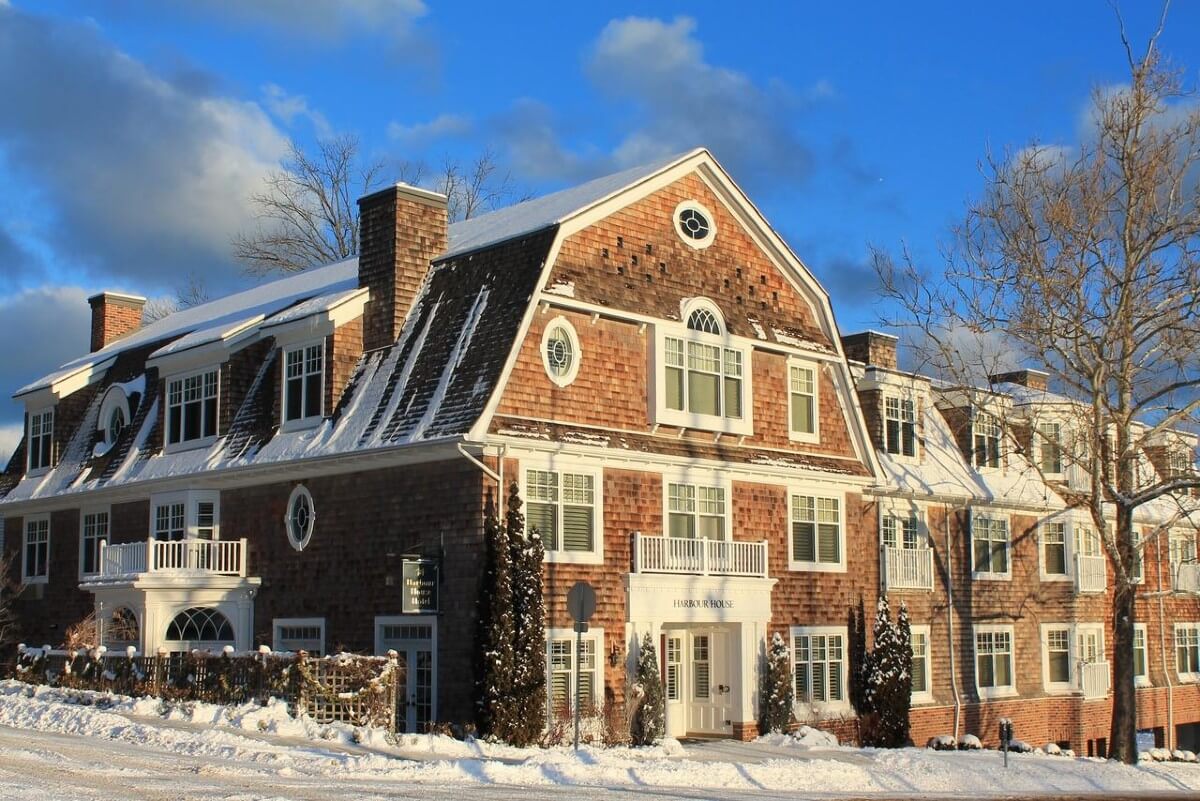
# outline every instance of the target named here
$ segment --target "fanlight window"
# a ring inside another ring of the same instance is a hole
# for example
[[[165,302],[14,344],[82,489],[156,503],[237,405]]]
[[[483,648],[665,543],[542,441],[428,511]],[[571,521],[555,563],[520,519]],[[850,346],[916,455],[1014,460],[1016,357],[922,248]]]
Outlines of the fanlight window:
[[[710,310],[704,307],[693,310],[687,319],[687,326],[689,329],[699,331],[703,333],[718,335],[722,335],[721,325],[714,313]]]
[[[217,609],[193,607],[179,613],[168,626],[165,639],[172,641],[232,642],[234,638],[233,627],[225,616]]]

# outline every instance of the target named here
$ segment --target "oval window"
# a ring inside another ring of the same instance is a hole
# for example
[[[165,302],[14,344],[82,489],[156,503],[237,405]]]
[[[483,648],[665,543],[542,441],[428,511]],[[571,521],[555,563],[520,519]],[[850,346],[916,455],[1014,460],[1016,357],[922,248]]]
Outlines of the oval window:
[[[686,244],[697,249],[707,247],[713,240],[715,236],[715,224],[711,212],[702,205],[694,201],[689,200],[681,203],[675,208],[675,225],[677,233]]]
[[[570,322],[563,317],[556,317],[547,327],[542,339],[542,353],[545,370],[552,382],[559,386],[566,386],[573,382],[578,372],[581,355],[577,334]]]
[[[106,429],[106,437],[109,444],[115,443],[127,424],[126,415],[123,407],[116,407],[111,412]]]
[[[311,538],[315,521],[315,513],[312,496],[303,485],[298,485],[292,492],[288,502],[285,520],[288,538],[291,545],[296,551],[302,551],[307,545]]]

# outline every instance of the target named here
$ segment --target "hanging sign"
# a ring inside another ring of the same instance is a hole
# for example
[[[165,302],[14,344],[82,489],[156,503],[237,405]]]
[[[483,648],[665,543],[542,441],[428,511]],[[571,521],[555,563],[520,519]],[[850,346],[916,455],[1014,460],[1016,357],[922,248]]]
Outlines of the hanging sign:
[[[438,612],[439,563],[434,559],[404,559],[402,566],[402,597],[401,612],[406,614]]]

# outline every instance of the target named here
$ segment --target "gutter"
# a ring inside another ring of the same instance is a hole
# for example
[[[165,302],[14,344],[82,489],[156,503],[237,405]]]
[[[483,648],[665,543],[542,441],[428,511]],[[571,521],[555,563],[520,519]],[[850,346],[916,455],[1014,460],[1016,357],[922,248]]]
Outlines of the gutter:
[[[953,583],[951,541],[951,528],[949,520],[949,512],[951,507],[943,502],[946,548],[947,584],[948,605],[947,610],[947,619],[949,635],[949,652],[951,685],[954,696],[954,730],[953,735],[956,741],[959,737],[961,714],[961,699],[958,687],[955,654],[954,616]]]
[[[498,483],[497,517],[503,521],[504,516],[504,487],[504,457],[507,451],[507,444],[503,443],[497,446],[498,471],[494,471],[478,458],[466,450],[464,441],[459,441],[456,446],[457,451],[490,478]],[[488,447],[480,442],[481,454]]]

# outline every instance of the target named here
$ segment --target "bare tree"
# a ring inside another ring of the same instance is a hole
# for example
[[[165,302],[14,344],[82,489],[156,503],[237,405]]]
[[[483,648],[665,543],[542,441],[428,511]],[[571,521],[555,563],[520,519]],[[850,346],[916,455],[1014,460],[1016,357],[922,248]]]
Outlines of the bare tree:
[[[143,322],[147,324],[163,318],[179,310],[203,304],[212,299],[203,279],[194,273],[189,273],[183,284],[176,287],[173,298],[166,297],[154,298],[148,301],[143,309]]]
[[[938,371],[959,376],[964,387],[995,366],[985,354],[1009,347],[1015,356],[1042,364],[1055,388],[1076,399],[1071,456],[1086,478],[1067,500],[1089,511],[1116,578],[1112,601],[1114,650],[1111,757],[1130,763],[1137,761],[1133,642],[1139,549],[1134,513],[1149,502],[1176,504],[1181,517],[1197,508],[1185,491],[1199,486],[1194,435],[1200,421],[1200,107],[1179,71],[1164,63],[1157,47],[1167,10],[1164,4],[1159,27],[1138,54],[1120,25],[1130,74],[1128,86],[1095,88],[1090,102],[1090,129],[1082,144],[1068,148],[1036,145],[985,161],[982,199],[971,204],[937,275],[926,274],[907,253],[895,260],[878,250],[874,260],[886,293],[904,311],[890,322],[916,331],[921,357]],[[1146,457],[1157,448],[1175,449],[1175,469],[1151,470]]]
[[[364,161],[358,140],[348,135],[318,141],[315,154],[308,154],[294,142],[282,170],[267,176],[265,191],[250,197],[259,212],[256,231],[240,235],[233,241],[234,254],[244,264],[246,273],[257,276],[295,272],[354,256],[358,251],[358,216],[357,199],[379,188],[385,167],[383,160]],[[496,154],[487,148],[468,164],[447,155],[437,172],[421,161],[401,162],[397,168],[398,180],[426,187],[447,195],[450,221],[462,220],[529,197],[516,192],[510,172],[501,171]]]
[[[12,576],[19,573],[17,567],[18,552],[13,551],[8,554],[0,557],[0,664],[8,662],[10,656],[9,649],[15,645],[20,632],[20,621],[15,606],[16,599],[20,594],[22,587]]]

